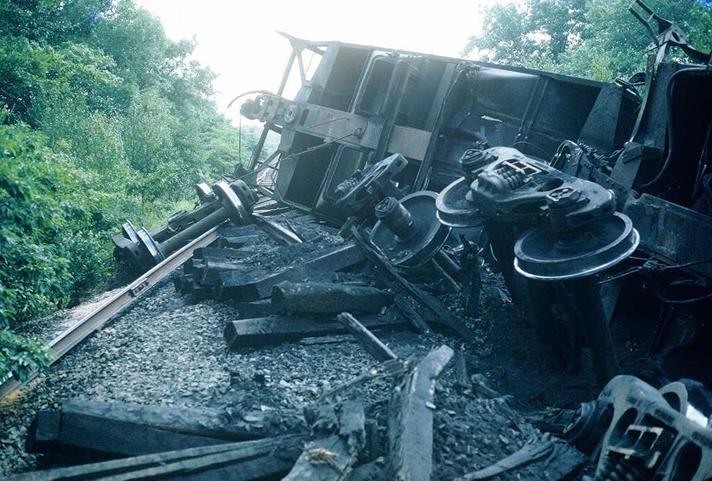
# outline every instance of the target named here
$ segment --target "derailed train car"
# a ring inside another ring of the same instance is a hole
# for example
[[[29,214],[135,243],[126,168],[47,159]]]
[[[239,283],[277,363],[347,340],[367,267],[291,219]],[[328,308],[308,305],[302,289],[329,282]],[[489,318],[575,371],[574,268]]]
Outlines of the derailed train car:
[[[690,376],[712,384],[706,365],[709,334],[705,328],[712,296],[712,221],[712,175],[709,171],[712,116],[710,56],[694,49],[678,26],[655,15],[640,2],[644,15],[637,14],[653,38],[648,70],[625,81],[602,83],[545,72],[337,42],[313,42],[289,37],[293,50],[279,90],[243,103],[242,114],[266,124],[250,167],[259,190],[293,206],[341,222],[372,209],[378,194],[400,196],[425,189],[439,193],[438,218],[446,225],[478,235],[481,253],[502,273],[515,299],[538,325],[544,338],[556,331],[557,339],[550,339],[566,362],[574,362],[584,344],[591,348],[600,379],[608,379],[619,370],[608,325],[633,326],[638,343],[646,346],[651,358],[660,359],[665,376]],[[291,70],[298,71],[303,85],[293,100],[281,96]],[[269,131],[280,134],[279,147],[268,155],[262,150]],[[320,62],[311,76],[307,71],[304,54],[316,56]],[[686,55],[686,61],[668,61],[666,55],[673,47]],[[382,161],[399,153],[400,165]]]
[[[166,227],[152,233],[127,223],[115,239],[118,253],[144,269],[156,264],[190,239],[229,218],[236,224],[259,222],[278,238],[290,232],[251,212],[259,194],[328,220],[354,241],[372,263],[410,287],[406,292],[416,298],[420,292],[403,277],[437,278],[461,299],[465,313],[476,316],[482,264],[501,275],[516,305],[562,360],[562,369],[576,367],[587,348],[601,392],[598,398],[566,414],[568,421],[552,431],[598,461],[594,479],[705,480],[712,471],[712,374],[708,368],[712,343],[709,323],[712,294],[712,183],[710,149],[712,142],[712,55],[694,49],[679,26],[656,15],[640,0],[631,9],[652,38],[647,70],[627,80],[603,83],[545,72],[338,42],[314,42],[288,37],[293,50],[278,90],[243,102],[241,114],[266,124],[247,170],[238,172],[233,180],[198,186],[199,208],[173,216]],[[443,314],[441,322],[469,340],[466,325]],[[299,75],[300,87],[293,100],[284,95],[292,73]],[[279,146],[270,153],[267,147],[271,134],[279,134]],[[449,308],[425,302],[434,311]],[[620,353],[634,354],[619,362]],[[645,365],[631,365],[633,357]]]
[[[538,158],[551,158],[565,139],[584,139],[608,155],[623,145],[634,124],[640,101],[626,88],[544,72],[464,61],[456,59],[333,42],[321,44],[290,38],[294,50],[282,86],[295,61],[306,52],[318,52],[320,63],[310,79],[300,66],[303,85],[293,101],[276,95],[264,94],[242,106],[243,115],[266,123],[265,130],[281,133],[280,147],[263,163],[279,160],[279,175],[275,176],[274,193],[287,202],[332,218],[343,214],[334,208],[336,187],[356,171],[383,159],[394,152],[406,156],[409,165],[394,180],[414,191],[427,187],[439,191],[461,175],[459,160],[465,151],[477,145],[511,146]],[[253,169],[262,154],[260,142],[253,158]],[[607,118],[601,118],[603,109],[609,109]]]

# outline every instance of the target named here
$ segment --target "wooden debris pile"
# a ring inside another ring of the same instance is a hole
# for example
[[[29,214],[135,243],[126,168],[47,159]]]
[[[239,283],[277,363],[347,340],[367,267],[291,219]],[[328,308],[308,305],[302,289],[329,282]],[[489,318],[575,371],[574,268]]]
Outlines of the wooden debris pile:
[[[47,452],[68,454],[74,457],[109,456],[133,456],[232,442],[252,440],[304,431],[305,423],[300,413],[289,411],[258,411],[235,414],[220,410],[205,408],[200,409],[141,405],[93,400],[75,400],[64,403],[59,410],[39,411],[31,428],[27,451],[40,453]]]
[[[277,343],[308,337],[347,333],[346,327],[336,319],[336,315],[347,310],[361,316],[364,325],[373,330],[410,327],[420,333],[429,333],[431,324],[448,330],[465,339],[469,339],[470,331],[437,297],[408,280],[385,259],[357,229],[350,233],[351,241],[346,241],[311,216],[297,214],[293,212],[281,212],[271,220],[271,229],[263,231],[258,224],[243,226],[224,226],[219,230],[220,238],[213,245],[196,251],[192,259],[184,265],[182,274],[175,279],[177,289],[196,300],[210,298],[232,302],[238,306],[239,318],[225,324],[224,335],[229,348],[236,349]],[[292,235],[275,237],[272,233],[288,230]]]
[[[273,479],[288,471],[299,455],[304,436],[293,435],[266,439],[234,443],[228,443],[169,451],[90,464],[74,466],[13,476],[7,479],[18,481],[122,480],[171,479],[206,481],[230,480],[241,481],[264,479]]]
[[[361,480],[427,481],[434,477],[435,463],[441,453],[434,434],[439,407],[438,380],[451,363],[455,351],[443,344],[421,358],[400,359],[353,316],[344,313],[339,318],[379,363],[363,375],[323,394],[300,413],[292,411],[272,411],[267,418],[245,413],[229,416],[219,410],[129,405],[114,402],[76,401],[65,403],[60,410],[40,412],[30,435],[34,452],[73,453],[72,461],[95,459],[97,455],[116,459],[19,475],[8,479],[16,481],[62,480],[132,480],[136,479],[193,480],[233,479],[246,481],[271,479],[332,481]],[[563,441],[537,432],[528,442],[491,466],[463,476],[465,480],[498,478],[503,479],[538,479],[563,480],[580,471],[587,458]],[[359,388],[368,382],[390,380],[391,389],[385,392],[387,403],[371,402],[359,394]]]
[[[278,217],[261,219],[271,226],[266,231],[259,225],[221,227],[219,241],[198,251],[175,280],[178,290],[196,299],[215,298],[234,304],[239,315],[224,324],[224,339],[231,350],[290,341],[306,337],[345,334],[356,340],[378,363],[360,376],[322,393],[301,411],[274,410],[236,413],[220,410],[131,405],[99,401],[72,401],[55,410],[38,413],[27,447],[35,453],[50,453],[64,462],[100,462],[10,477],[16,481],[41,480],[220,479],[243,480],[371,480],[422,481],[447,478],[451,467],[475,457],[480,469],[467,474],[461,469],[453,471],[465,479],[516,479],[525,472],[525,479],[542,478],[561,481],[580,471],[587,458],[565,442],[544,436],[511,410],[502,397],[475,376],[468,376],[465,358],[446,345],[400,356],[378,337],[383,330],[408,329],[423,335],[441,329],[468,342],[472,331],[425,285],[418,285],[390,263],[359,228],[352,228],[346,241],[309,217],[283,211]],[[471,451],[478,423],[486,424],[481,440],[503,444],[497,449]],[[379,383],[380,401],[364,393],[366,383]],[[444,389],[438,381],[451,363],[456,366]],[[490,441],[496,431],[511,432],[516,441],[502,434]],[[472,412],[479,420],[462,418]],[[448,406],[443,412],[437,404]]]

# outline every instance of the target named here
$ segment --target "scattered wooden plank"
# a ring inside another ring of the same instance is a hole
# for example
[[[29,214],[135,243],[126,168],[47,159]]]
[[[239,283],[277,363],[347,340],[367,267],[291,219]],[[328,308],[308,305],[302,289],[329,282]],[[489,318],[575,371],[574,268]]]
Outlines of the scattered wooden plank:
[[[63,404],[60,410],[40,412],[30,430],[28,441],[28,452],[48,452],[60,449],[70,449],[75,452],[82,450],[112,455],[139,455],[186,448],[211,445],[232,441],[248,440],[303,429],[304,425],[301,414],[294,412],[282,412],[258,413],[259,419],[252,420],[254,416],[228,415],[221,411],[209,409],[194,409],[158,406],[147,406],[116,402],[90,401],[71,401]]]
[[[228,479],[232,481],[249,481],[260,480],[285,474],[292,466],[296,458],[288,455],[289,451],[281,451],[277,453],[246,460],[242,455],[228,452],[203,457],[195,459],[178,461],[170,464],[99,478],[96,480],[107,481],[171,480],[192,481],[222,481]]]
[[[273,216],[284,213],[288,212],[294,208],[290,206],[286,206],[281,204],[277,201],[273,201],[272,203],[259,206],[255,205],[255,211],[265,216]]]
[[[211,261],[204,261],[200,267],[195,267],[196,274],[194,274],[194,278],[199,278],[201,286],[216,286],[220,281],[220,274],[224,272],[236,272],[234,271],[245,273],[251,270],[247,267],[234,262],[225,262]]]
[[[416,365],[394,393],[389,406],[389,417],[388,436],[390,457],[388,468],[388,479],[398,481],[430,481],[432,468],[433,418],[435,381],[454,354],[454,350],[444,345],[432,351]]]
[[[269,297],[274,286],[285,281],[300,281],[312,274],[319,272],[334,272],[354,266],[364,260],[363,254],[359,248],[353,245],[345,245],[332,250],[310,260],[287,267],[276,273],[265,275],[247,275],[235,272],[220,273],[221,284],[215,291],[216,298],[221,299],[233,297],[243,301],[253,301]]]
[[[295,282],[285,281],[273,287],[272,294],[272,304],[277,310],[285,312],[334,314],[346,311],[355,311],[374,314],[378,313],[386,306],[391,303],[393,296],[388,292],[372,287],[351,285],[323,282]]]
[[[411,297],[401,294],[397,294],[394,298],[394,304],[403,316],[405,316],[420,334],[426,334],[431,331],[428,325],[422,316],[415,307],[416,303]]]
[[[242,259],[253,254],[252,252],[247,251],[237,248],[227,247],[223,248],[209,247],[198,249],[194,252],[193,259],[217,262],[225,262]],[[250,236],[248,237],[256,242],[259,241],[258,236]]]
[[[260,300],[262,301],[248,302],[230,302],[230,304],[237,309],[239,317],[242,319],[247,319],[251,318],[264,317],[275,314],[275,310],[270,301],[268,300]]]
[[[548,480],[555,481],[567,479],[572,479],[572,474],[578,471],[589,459],[563,440],[545,435],[542,439],[526,444],[519,450],[488,467],[465,475],[456,479],[456,481],[469,481],[490,479],[514,470],[518,470],[518,478],[523,479],[540,479],[544,477]]]
[[[193,434],[171,431],[148,426],[136,425],[106,418],[72,413],[62,413],[57,437],[48,439],[35,435],[27,444],[27,452],[70,452],[74,456],[97,454],[112,456],[130,456],[154,453],[163,451],[218,444],[225,442],[221,439]],[[42,429],[46,433],[48,429]]]
[[[413,297],[417,303],[425,307],[424,314],[426,319],[430,322],[446,328],[459,336],[464,340],[471,341],[474,339],[472,331],[467,328],[463,321],[452,313],[449,308],[433,295],[426,292],[409,282]]]
[[[163,452],[96,463],[28,473],[9,477],[7,481],[60,481],[136,479],[193,479],[197,480],[220,479],[234,479],[247,480],[286,473],[301,452],[295,448],[301,447],[306,435],[290,435],[261,440],[223,444]],[[279,457],[272,456],[277,452],[281,453]]]
[[[328,335],[320,337],[310,337],[299,340],[299,343],[303,345],[313,345],[336,344],[343,344],[356,343],[358,342],[354,337],[349,334],[344,334],[340,335]]]
[[[212,296],[213,288],[209,286],[204,286],[195,281],[195,279],[191,278],[188,283],[185,283],[181,292],[188,294],[193,301],[208,299]]]
[[[303,239],[291,228],[270,218],[254,213],[252,217],[253,222],[271,238],[282,245],[290,245],[303,243]]]
[[[354,317],[350,314],[345,312],[337,316],[338,321],[349,331],[374,358],[380,362],[397,359],[397,357],[390,348],[381,342],[373,333]]]
[[[365,416],[363,406],[357,401],[347,401],[335,409],[330,406],[320,411],[320,415],[314,427],[315,431],[319,437],[309,442],[289,473],[282,481],[289,481],[305,480],[316,481],[335,481],[346,479],[356,462],[365,442]]]
[[[241,236],[239,237],[220,237],[215,243],[214,247],[224,249],[238,249],[245,255],[249,256],[261,251],[263,252],[273,250],[277,247],[275,246],[269,245],[266,250],[264,245],[258,245],[264,243],[265,239],[259,236],[255,236],[256,241],[252,242],[247,239],[248,236]]]
[[[229,349],[235,349],[283,342],[310,336],[317,336],[346,333],[346,329],[341,323],[330,320],[319,321],[278,316],[262,317],[263,318],[245,319],[227,322],[224,331],[224,336]],[[363,324],[370,329],[383,328],[394,328],[406,325],[404,320],[379,317],[377,318],[363,318]]]

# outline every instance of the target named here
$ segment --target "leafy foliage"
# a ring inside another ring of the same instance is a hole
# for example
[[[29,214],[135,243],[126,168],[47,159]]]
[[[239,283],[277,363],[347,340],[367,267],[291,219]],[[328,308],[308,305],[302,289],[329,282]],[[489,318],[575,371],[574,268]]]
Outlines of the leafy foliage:
[[[0,366],[5,370],[2,372],[10,372],[21,381],[26,379],[31,371],[45,366],[49,360],[48,353],[40,344],[17,335],[8,330],[0,330]]]
[[[0,2],[0,134],[0,373],[11,369],[22,375],[31,367],[42,364],[45,358],[32,342],[12,334],[10,330],[28,320],[78,301],[108,281],[114,269],[110,236],[124,218],[149,227],[166,218],[173,209],[192,200],[194,182],[217,178],[245,160],[255,135],[239,132],[217,111],[212,99],[214,74],[190,58],[195,44],[168,40],[159,21],[129,0],[7,0]],[[247,147],[238,151],[238,138]]]
[[[644,29],[628,11],[631,0],[528,0],[515,3],[497,3],[484,10],[485,19],[483,33],[470,39],[464,52],[486,61],[549,70],[606,81],[620,76],[628,77],[644,68],[646,50],[651,41]],[[661,16],[677,23],[688,33],[694,46],[703,51],[709,51],[712,46],[712,9],[709,3],[696,0],[645,0]]]

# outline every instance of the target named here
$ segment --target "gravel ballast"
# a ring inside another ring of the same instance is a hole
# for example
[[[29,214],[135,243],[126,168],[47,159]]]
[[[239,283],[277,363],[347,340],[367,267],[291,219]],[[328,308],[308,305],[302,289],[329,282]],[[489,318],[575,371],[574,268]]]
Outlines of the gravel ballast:
[[[131,307],[60,360],[16,396],[0,401],[0,473],[8,474],[46,467],[46,461],[23,450],[28,428],[37,410],[57,408],[63,401],[78,397],[170,406],[219,408],[240,412],[276,409],[303,409],[323,393],[350,380],[377,363],[357,342],[296,342],[235,352],[228,351],[222,336],[225,322],[240,318],[236,306],[211,300],[191,303],[175,290],[172,280],[167,278]],[[520,320],[503,290],[500,277],[487,273],[480,318],[467,321],[477,340],[465,345],[457,338],[438,333],[422,336],[409,332],[377,333],[400,358],[421,357],[438,345],[447,344],[464,354],[470,374],[481,373],[500,393],[513,393],[522,401],[516,407],[543,405],[574,405],[595,395],[580,379],[572,381],[570,389],[561,385],[561,369],[548,362],[546,349],[531,340],[533,335]],[[519,449],[526,441],[542,436],[505,399],[481,399],[472,391],[458,386],[453,362],[440,378],[435,397],[435,479],[448,479],[485,466]],[[350,394],[363,399],[378,418],[390,395],[390,384],[382,382],[363,385]],[[261,268],[272,267],[273,263],[263,258],[254,261]],[[532,383],[531,369],[538,374]],[[458,311],[456,299],[450,303]],[[324,241],[334,243],[333,235]]]

